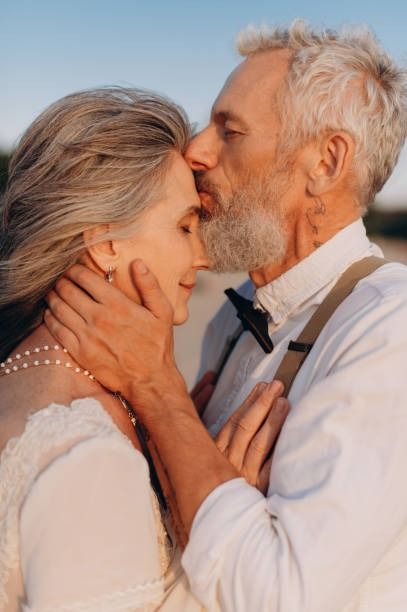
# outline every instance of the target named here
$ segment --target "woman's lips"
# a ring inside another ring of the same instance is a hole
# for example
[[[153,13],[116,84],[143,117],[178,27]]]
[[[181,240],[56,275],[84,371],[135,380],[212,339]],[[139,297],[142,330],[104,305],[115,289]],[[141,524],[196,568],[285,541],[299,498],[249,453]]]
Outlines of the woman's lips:
[[[196,284],[196,283],[189,284],[185,283],[179,283],[179,285],[188,291],[192,292]]]

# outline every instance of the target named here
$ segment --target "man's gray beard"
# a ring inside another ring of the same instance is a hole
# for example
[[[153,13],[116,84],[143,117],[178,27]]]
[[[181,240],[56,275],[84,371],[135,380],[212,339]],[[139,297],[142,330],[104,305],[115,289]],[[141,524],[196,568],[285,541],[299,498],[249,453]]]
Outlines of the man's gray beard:
[[[223,199],[219,192],[211,184],[209,192],[217,204],[211,216],[204,218],[201,224],[201,235],[214,271],[225,272],[251,271],[272,264],[281,262],[285,254],[287,241],[280,200],[288,188],[288,173],[280,173],[276,176],[265,179],[251,179],[237,193],[227,200]],[[202,179],[202,187],[207,183]]]

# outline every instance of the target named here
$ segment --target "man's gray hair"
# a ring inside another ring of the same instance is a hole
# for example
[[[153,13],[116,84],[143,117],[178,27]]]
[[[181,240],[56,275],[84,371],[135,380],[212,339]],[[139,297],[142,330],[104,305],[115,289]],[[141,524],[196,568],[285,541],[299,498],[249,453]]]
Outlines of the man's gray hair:
[[[237,47],[242,56],[247,57],[263,51],[286,49],[292,52],[290,67],[287,79],[287,89],[278,100],[278,109],[281,117],[284,140],[280,143],[283,149],[291,150],[315,138],[324,131],[343,130],[351,134],[355,141],[356,149],[354,171],[358,186],[360,204],[364,206],[372,201],[392,173],[407,134],[407,73],[395,63],[381,47],[373,33],[367,27],[348,27],[339,32],[331,30],[315,31],[301,20],[295,20],[288,29],[249,26],[238,36]]]

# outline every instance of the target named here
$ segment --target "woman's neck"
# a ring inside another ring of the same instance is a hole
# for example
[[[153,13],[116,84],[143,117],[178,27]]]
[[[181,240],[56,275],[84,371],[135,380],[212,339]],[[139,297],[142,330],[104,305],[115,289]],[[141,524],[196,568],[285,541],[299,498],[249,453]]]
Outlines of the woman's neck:
[[[42,365],[38,367],[27,367],[0,378],[0,395],[2,399],[0,410],[0,422],[5,418],[8,424],[13,424],[13,435],[22,430],[28,414],[45,407],[52,403],[56,403],[68,406],[75,400],[86,397],[92,397],[98,400],[109,414],[119,429],[128,436],[135,446],[139,448],[138,441],[128,415],[116,398],[96,381],[75,371],[79,366],[70,355],[54,348],[58,343],[43,323],[30,334],[15,348],[10,356],[12,359],[17,354],[21,354],[26,362],[32,363],[37,359],[44,362],[44,357],[51,361],[60,360],[62,364],[69,361],[72,367],[68,368],[55,365]],[[49,346],[47,351],[24,356],[24,352],[44,347]]]
[[[1,379],[2,383],[7,383],[7,387],[26,389],[27,385],[31,390],[31,397],[36,399],[36,403],[44,405],[51,402],[57,402],[68,404],[80,397],[92,396],[105,391],[97,382],[77,373],[78,365],[69,354],[63,352],[62,347],[54,348],[59,345],[45,325],[41,324],[15,347],[9,357],[14,360],[10,364],[10,370],[15,363],[20,369]],[[38,367],[32,367],[37,359],[42,364]],[[29,366],[25,369],[21,367],[23,361]],[[21,355],[23,359],[15,360],[15,355]],[[71,368],[63,367],[67,362],[71,364]],[[51,365],[44,365],[45,360],[51,361]],[[54,361],[59,361],[61,365],[53,365]],[[44,347],[49,347],[45,352]]]
[[[48,346],[52,347],[59,344],[56,340],[52,335],[43,323],[36,328],[27,336],[25,337],[13,351],[13,354],[19,353],[23,353],[25,350],[29,350],[34,348],[48,345]]]

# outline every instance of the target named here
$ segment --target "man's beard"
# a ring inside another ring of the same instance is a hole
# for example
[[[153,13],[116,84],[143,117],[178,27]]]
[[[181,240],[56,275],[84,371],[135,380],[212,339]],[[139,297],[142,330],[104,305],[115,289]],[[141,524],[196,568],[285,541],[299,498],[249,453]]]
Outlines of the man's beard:
[[[287,240],[282,209],[282,199],[289,187],[290,173],[286,168],[278,170],[267,176],[248,176],[239,189],[229,198],[224,198],[217,187],[210,182],[203,174],[197,173],[196,180],[198,191],[205,191],[211,195],[214,202],[214,209],[209,213],[204,213],[201,225],[201,235],[214,271],[221,272],[251,271],[265,266],[281,262],[286,250]]]

